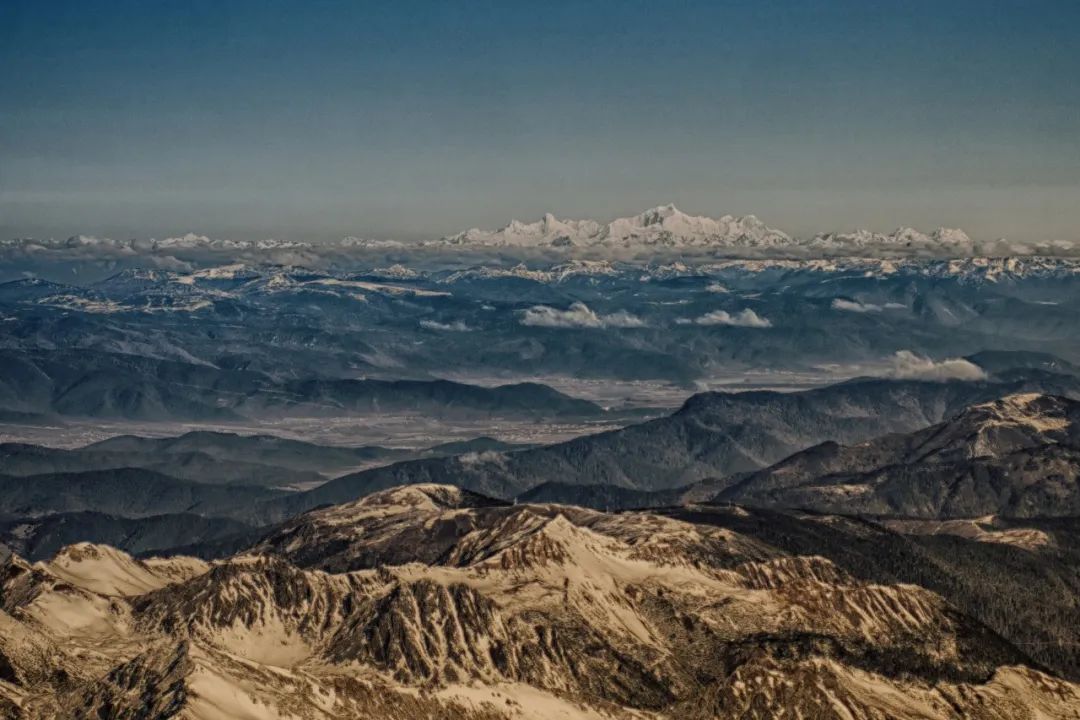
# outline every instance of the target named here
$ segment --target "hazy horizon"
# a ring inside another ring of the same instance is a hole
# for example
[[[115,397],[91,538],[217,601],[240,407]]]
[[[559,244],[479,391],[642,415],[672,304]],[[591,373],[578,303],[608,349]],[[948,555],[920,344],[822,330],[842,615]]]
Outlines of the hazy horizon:
[[[759,720],[776,717],[918,720],[1080,718],[1080,44],[1080,2],[1060,0],[467,0],[0,0],[0,719],[323,720]]]
[[[612,219],[669,202],[694,215],[751,214],[795,236],[830,230],[961,227],[975,237],[1075,241],[1080,220],[1080,87],[1073,81],[1080,51],[1070,35],[1080,17],[1080,5],[1062,2],[915,2],[888,9],[845,0],[807,6],[790,0],[761,3],[651,3],[451,4],[415,2],[375,5],[328,2],[309,7],[280,2],[151,4],[125,1],[99,4],[13,0],[0,9],[0,153],[0,237],[168,237],[190,232],[237,239],[426,238],[553,213],[562,218]]]

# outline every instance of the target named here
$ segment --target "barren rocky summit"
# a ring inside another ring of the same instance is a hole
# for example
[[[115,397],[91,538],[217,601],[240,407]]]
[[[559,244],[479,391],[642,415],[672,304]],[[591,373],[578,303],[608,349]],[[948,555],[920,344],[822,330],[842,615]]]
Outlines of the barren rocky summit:
[[[137,559],[104,545],[68,546],[50,561],[31,564],[12,556],[2,568],[0,631],[0,718],[275,718],[812,718],[1080,718],[1080,686],[1052,674],[996,633],[929,590],[907,584],[879,584],[856,578],[824,557],[796,554],[716,524],[690,522],[651,512],[603,513],[569,506],[504,504],[448,486],[416,484],[302,515],[245,552],[213,563],[184,557]]]

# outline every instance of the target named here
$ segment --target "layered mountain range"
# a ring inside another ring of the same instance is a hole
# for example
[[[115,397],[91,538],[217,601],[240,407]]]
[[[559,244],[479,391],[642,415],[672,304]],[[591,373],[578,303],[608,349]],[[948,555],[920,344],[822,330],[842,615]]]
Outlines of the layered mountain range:
[[[782,461],[777,476],[799,483],[840,466],[863,469],[853,458],[867,457],[907,472],[921,466],[914,457],[888,455],[886,448],[918,446],[924,436],[948,432],[970,444],[962,461],[951,467],[959,474],[964,462],[996,463],[1011,451],[1059,453],[1076,446],[1073,426],[1076,404],[1066,398],[1021,395],[1002,400],[1004,411],[1013,410],[1013,425],[978,420],[998,404],[983,405],[964,412],[968,406],[1015,393],[1049,393],[1080,398],[1080,385],[1073,376],[1033,374],[1006,382],[862,380],[799,393],[752,392],[695,394],[677,413],[650,422],[554,445],[508,453],[495,452],[404,462],[345,475],[301,495],[284,497],[266,505],[292,513],[323,503],[341,502],[362,494],[394,485],[440,481],[498,497],[526,497],[605,507],[626,507],[667,504],[678,498],[708,499],[722,492],[751,492],[757,485],[740,474]],[[1032,498],[1026,514],[1068,514],[1069,503],[1053,513],[1055,497]],[[784,468],[788,461],[808,468],[804,476]],[[957,456],[926,456],[921,463],[961,457]],[[1075,477],[1075,463],[1060,492],[1069,492],[1069,477]],[[839,444],[870,441],[848,451]],[[897,508],[897,513],[917,514],[912,507]],[[838,482],[836,493],[854,486]],[[1031,445],[1008,445],[1023,438]],[[970,425],[987,428],[982,436]],[[558,495],[534,494],[560,490]],[[764,477],[772,468],[752,477]],[[985,455],[993,447],[997,456]]]
[[[210,563],[180,556],[139,560],[105,545],[68,546],[47,562],[31,564],[13,556],[0,573],[0,712],[10,718],[395,718],[771,718],[786,715],[820,718],[1075,718],[1080,707],[1080,687],[1041,665],[1003,635],[930,588],[880,578],[885,567],[794,551],[751,530],[745,513],[704,509],[705,519],[646,513],[609,514],[563,506],[501,504],[451,487],[427,485],[385,491],[358,502],[309,514],[241,553]],[[841,517],[829,522],[789,519],[816,537],[849,531]]]
[[[424,449],[328,446],[271,436],[199,431],[172,437],[119,436],[68,450],[16,443],[0,446],[0,674],[0,717],[22,720],[53,718],[477,718],[773,718],[1075,718],[1080,716],[1080,654],[1076,638],[1080,524],[1080,386],[1074,366],[1051,355],[984,353],[965,360],[983,373],[978,379],[860,379],[802,392],[716,392],[696,394],[672,415],[546,447],[520,448],[487,438]]]
[[[169,438],[118,437],[79,448],[60,449],[24,444],[0,444],[0,516],[12,519],[0,529],[0,541],[13,550],[40,558],[60,541],[114,539],[132,520],[175,515],[176,534],[161,533],[149,545],[137,527],[124,548],[146,550],[210,543],[196,553],[216,556],[265,527],[322,505],[346,502],[389,487],[441,482],[493,497],[534,502],[560,502],[603,509],[664,506],[706,501],[940,519],[992,514],[1031,517],[1072,515],[1079,509],[1076,421],[1080,384],[1075,376],[1030,369],[983,381],[861,380],[798,393],[760,392],[699,394],[671,416],[540,447],[520,447],[485,438],[415,450],[369,447],[324,446],[272,437],[200,432]],[[192,539],[182,537],[188,515],[230,520]]]
[[[1080,261],[1058,257],[933,258],[973,248],[960,232],[867,234],[795,240],[751,218],[697,219],[665,207],[607,224],[556,220],[465,233],[425,245],[456,255],[451,265],[425,264],[423,253],[392,249],[376,264],[361,241],[320,249],[301,243],[226,247],[197,237],[140,248],[118,245],[93,259],[94,243],[43,244],[0,271],[28,275],[0,285],[0,718],[377,718],[1016,718],[1079,718],[1080,614],[1080,352],[1076,340]]]
[[[589,401],[573,398],[542,384],[526,382],[487,387],[443,380],[391,380],[339,377],[277,377],[270,373],[219,362],[217,366],[199,362],[131,353],[91,351],[0,351],[0,366],[5,370],[0,380],[0,409],[12,413],[148,420],[235,420],[272,414],[276,416],[343,416],[384,412],[421,413],[429,417],[480,417],[501,416],[534,417],[588,417],[602,414],[602,408]]]

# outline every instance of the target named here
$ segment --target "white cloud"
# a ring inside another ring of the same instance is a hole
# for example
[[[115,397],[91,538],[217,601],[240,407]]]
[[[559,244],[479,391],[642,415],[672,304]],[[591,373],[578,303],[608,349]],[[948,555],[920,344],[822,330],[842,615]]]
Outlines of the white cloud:
[[[644,321],[628,312],[621,311],[607,315],[599,315],[581,302],[575,302],[566,310],[560,310],[547,306],[539,305],[525,310],[520,321],[523,325],[540,327],[563,328],[631,328],[645,326]]]
[[[711,326],[718,325],[757,328],[767,328],[772,327],[771,321],[758,315],[754,310],[747,308],[733,314],[723,310],[716,310],[694,319],[680,318],[676,324],[693,324],[705,326]]]
[[[461,465],[469,467],[486,464],[494,464],[504,468],[506,467],[506,455],[500,451],[490,451],[473,452],[467,453],[457,456],[457,460]]]
[[[181,260],[171,255],[165,255],[161,256],[148,256],[147,259],[150,264],[157,268],[168,271],[188,273],[193,271],[194,268],[192,264]]]
[[[985,371],[977,365],[963,358],[953,358],[936,361],[926,357],[920,356],[908,350],[903,350],[895,353],[892,359],[892,367],[889,372],[889,376],[900,379],[910,379],[944,381],[949,380],[964,380],[971,381],[985,379],[987,376]]]
[[[857,301],[853,301],[840,298],[837,298],[832,301],[831,307],[836,310],[861,313],[872,313],[881,312],[883,308],[879,305],[871,303],[865,303]]]
[[[704,289],[708,292],[721,294],[725,294],[729,292],[727,288],[721,284],[716,282],[712,282]]]
[[[461,321],[454,321],[450,323],[443,323],[432,320],[420,320],[419,325],[426,329],[438,331],[455,332],[469,332],[474,329]]]
[[[606,327],[632,328],[639,327],[644,327],[646,324],[642,319],[626,311],[619,311],[610,315],[600,316]]]

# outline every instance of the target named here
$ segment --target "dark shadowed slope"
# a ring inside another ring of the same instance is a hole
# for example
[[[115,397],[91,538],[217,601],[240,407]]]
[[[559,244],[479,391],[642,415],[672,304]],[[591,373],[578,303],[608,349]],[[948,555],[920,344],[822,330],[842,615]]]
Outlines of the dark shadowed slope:
[[[539,383],[522,383],[490,387],[440,380],[392,380],[310,377],[299,379],[281,379],[262,372],[130,354],[90,351],[30,351],[0,350],[0,409],[13,412],[156,421],[169,420],[235,420],[243,417],[256,418],[267,414],[316,416],[386,412],[416,412],[436,416],[512,416],[517,417],[598,416],[604,411],[589,401],[573,398]]]
[[[721,492],[718,499],[749,504],[814,508],[822,510],[924,517],[970,517],[996,513],[1018,516],[1080,515],[1080,403],[1066,398],[1033,394],[1020,394],[973,406],[946,421],[914,433],[890,435],[852,446],[826,443],[796,454],[764,470],[752,473]]]
[[[0,548],[34,561],[48,559],[65,546],[80,542],[107,544],[134,555],[166,551],[176,547],[197,544],[209,545],[239,535],[251,533],[254,529],[237,521],[224,518],[209,518],[191,514],[158,515],[140,518],[128,518],[93,512],[75,512],[6,521],[0,521]]]
[[[253,486],[204,484],[181,480],[148,470],[124,467],[124,469],[14,477],[0,475],[0,515],[30,517],[55,513],[89,511],[136,517],[175,513],[187,513],[219,517],[240,517],[248,514],[255,504],[284,495],[282,491]]]

